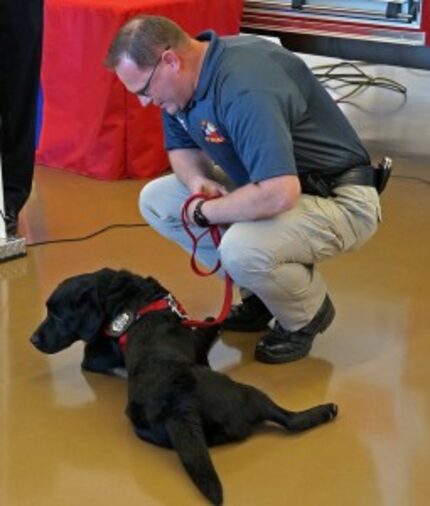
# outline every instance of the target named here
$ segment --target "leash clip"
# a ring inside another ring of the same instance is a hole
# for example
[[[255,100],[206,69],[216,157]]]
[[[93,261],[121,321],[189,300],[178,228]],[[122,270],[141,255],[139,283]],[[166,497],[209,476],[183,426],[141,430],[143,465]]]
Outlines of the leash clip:
[[[165,298],[171,311],[175,314],[181,319],[185,320],[189,318],[185,311],[182,307],[173,296],[173,295],[169,293]]]

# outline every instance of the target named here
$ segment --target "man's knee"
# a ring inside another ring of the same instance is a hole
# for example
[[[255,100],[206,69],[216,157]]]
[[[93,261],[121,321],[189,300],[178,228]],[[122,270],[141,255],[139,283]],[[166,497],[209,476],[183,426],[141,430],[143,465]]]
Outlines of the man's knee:
[[[255,237],[245,224],[235,224],[230,227],[223,237],[219,249],[219,254],[224,268],[236,282],[242,286],[246,286],[248,280],[253,277],[257,277],[268,272],[271,268],[272,261],[268,253],[263,246],[256,241]]]
[[[139,209],[142,216],[148,223],[152,224],[157,220],[167,221],[173,218],[178,218],[181,204],[181,197],[177,194],[178,192],[176,187],[179,183],[170,176],[166,176],[154,180],[146,184],[141,190],[139,198]]]
[[[139,205],[139,209],[142,216],[146,221],[150,221],[151,217],[156,213],[156,204],[159,200],[157,199],[158,189],[157,180],[150,182],[143,187],[140,193],[138,205]]]

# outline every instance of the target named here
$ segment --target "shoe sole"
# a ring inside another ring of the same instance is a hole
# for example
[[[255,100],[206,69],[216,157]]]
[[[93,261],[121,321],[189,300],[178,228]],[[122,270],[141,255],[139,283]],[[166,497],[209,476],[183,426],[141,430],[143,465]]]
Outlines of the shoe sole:
[[[317,335],[324,332],[330,325],[333,321],[335,316],[335,307],[331,304],[324,318],[321,322],[320,326],[318,330],[313,337],[309,347],[295,353],[291,353],[287,355],[279,356],[271,354],[269,351],[263,349],[257,348],[255,350],[255,356],[256,360],[264,363],[275,364],[285,363],[295,361],[306,357],[309,353],[312,347],[313,340],[315,337]]]
[[[273,364],[278,364],[292,362],[304,358],[310,353],[311,347],[309,349],[299,352],[282,356],[273,355],[266,351],[263,351],[256,347],[255,354],[255,359],[260,362],[264,363]]]

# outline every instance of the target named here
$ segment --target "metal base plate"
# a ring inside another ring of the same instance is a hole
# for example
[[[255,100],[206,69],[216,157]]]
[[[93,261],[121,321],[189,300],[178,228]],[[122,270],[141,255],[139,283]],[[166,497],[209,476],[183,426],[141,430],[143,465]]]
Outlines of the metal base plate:
[[[26,241],[24,237],[15,236],[4,239],[5,238],[0,238],[0,262],[7,261],[19,257],[25,256],[27,252],[26,251]]]

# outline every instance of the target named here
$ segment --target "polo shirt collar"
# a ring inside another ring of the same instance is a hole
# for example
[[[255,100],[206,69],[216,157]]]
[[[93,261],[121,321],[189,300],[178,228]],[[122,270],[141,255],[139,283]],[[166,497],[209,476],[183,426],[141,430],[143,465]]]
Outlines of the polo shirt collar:
[[[203,99],[206,94],[208,89],[213,81],[213,76],[216,70],[218,59],[223,50],[223,46],[218,35],[213,30],[209,30],[199,34],[196,39],[200,41],[209,41],[209,46],[206,52],[199,79],[196,89],[192,98],[185,109],[191,109],[196,102]]]

